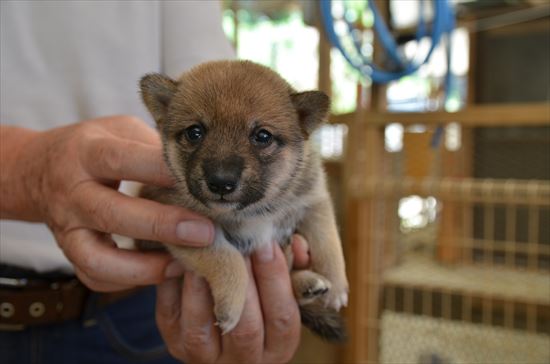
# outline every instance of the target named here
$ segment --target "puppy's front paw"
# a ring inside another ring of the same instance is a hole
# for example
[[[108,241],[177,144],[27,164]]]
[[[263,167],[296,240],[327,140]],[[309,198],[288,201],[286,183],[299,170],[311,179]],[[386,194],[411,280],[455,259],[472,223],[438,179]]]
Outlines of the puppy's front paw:
[[[235,327],[239,321],[243,310],[247,291],[248,281],[248,276],[241,276],[240,278],[230,279],[225,282],[225,284],[215,284],[211,285],[211,288],[214,301],[214,313],[216,320],[215,325],[220,328],[222,335],[227,333]]]
[[[310,270],[292,271],[292,282],[294,293],[300,305],[304,305],[324,296],[331,290],[331,283],[322,276]]]
[[[215,325],[219,327],[222,335],[223,335],[233,330],[239,321],[242,311],[242,307],[237,307],[224,304],[216,304],[214,310],[214,312],[216,319]]]

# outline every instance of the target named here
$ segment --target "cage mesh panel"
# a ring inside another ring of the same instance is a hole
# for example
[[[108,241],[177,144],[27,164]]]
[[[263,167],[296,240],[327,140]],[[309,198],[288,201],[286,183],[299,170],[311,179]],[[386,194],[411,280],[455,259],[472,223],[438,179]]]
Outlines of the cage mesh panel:
[[[367,296],[379,298],[376,305],[369,304],[370,314],[362,321],[370,341],[368,347],[377,346],[381,363],[550,363],[550,127],[461,129],[461,147],[455,151],[446,150],[443,142],[436,148],[430,147],[435,129],[429,127],[411,132],[405,129],[402,151],[395,152],[382,151],[379,176],[369,177],[356,174],[356,190],[366,201],[371,215],[368,264],[376,264],[363,279],[368,291]],[[437,205],[423,208],[417,213],[436,216],[426,224],[405,228],[399,210],[404,199],[413,196],[423,199],[435,197]]]

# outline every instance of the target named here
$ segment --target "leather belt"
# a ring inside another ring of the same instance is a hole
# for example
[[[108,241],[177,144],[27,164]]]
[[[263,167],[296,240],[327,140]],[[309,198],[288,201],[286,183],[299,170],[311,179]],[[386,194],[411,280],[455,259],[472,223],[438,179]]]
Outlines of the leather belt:
[[[0,330],[22,330],[29,326],[58,323],[69,320],[82,319],[89,298],[93,295],[97,296],[96,308],[102,308],[116,301],[135,293],[139,288],[111,293],[93,293],[76,278],[71,278],[59,280],[52,280],[17,278],[0,278]]]

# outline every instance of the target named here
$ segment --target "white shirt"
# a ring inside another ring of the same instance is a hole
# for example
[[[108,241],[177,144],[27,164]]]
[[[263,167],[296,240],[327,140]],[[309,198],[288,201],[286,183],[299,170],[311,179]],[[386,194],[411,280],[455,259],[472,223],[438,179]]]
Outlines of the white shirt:
[[[138,92],[138,81],[145,73],[162,72],[173,77],[195,65],[208,60],[233,58],[234,54],[222,30],[220,3],[216,1],[103,1],[91,2],[62,0],[58,1],[26,1],[0,2],[0,122],[41,130],[102,116],[122,114],[133,114],[153,123],[141,101]],[[42,272],[57,270],[72,272],[73,268],[58,247],[46,225],[3,220],[0,223],[0,262],[36,270]]]

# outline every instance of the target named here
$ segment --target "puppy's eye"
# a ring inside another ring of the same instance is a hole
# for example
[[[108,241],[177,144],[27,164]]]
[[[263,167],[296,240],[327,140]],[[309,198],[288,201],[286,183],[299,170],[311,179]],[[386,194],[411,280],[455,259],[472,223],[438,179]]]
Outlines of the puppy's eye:
[[[259,146],[267,146],[271,144],[273,140],[273,135],[265,129],[261,129],[255,133],[252,137],[252,139],[253,143]]]
[[[189,127],[185,129],[185,135],[186,137],[189,141],[194,143],[199,141],[203,138],[205,133],[204,128],[200,125],[196,124]]]

